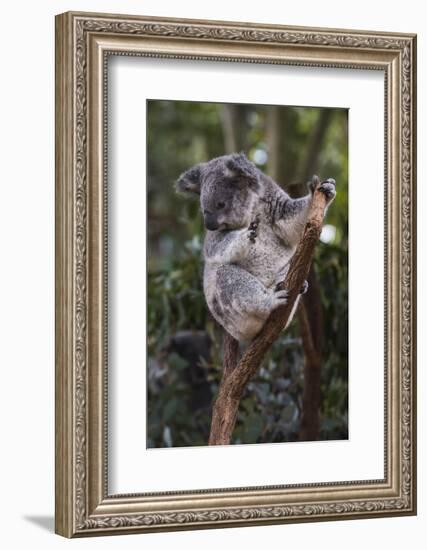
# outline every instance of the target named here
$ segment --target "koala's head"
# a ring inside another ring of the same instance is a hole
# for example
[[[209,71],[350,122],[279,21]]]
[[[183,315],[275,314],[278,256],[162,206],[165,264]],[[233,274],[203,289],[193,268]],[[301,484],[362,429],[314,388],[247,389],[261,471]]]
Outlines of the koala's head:
[[[261,186],[258,168],[242,153],[222,156],[194,166],[181,175],[177,182],[177,189],[182,192],[200,195],[201,208],[204,218],[205,227],[210,231],[221,230],[238,229],[250,224],[252,216],[252,210]]]

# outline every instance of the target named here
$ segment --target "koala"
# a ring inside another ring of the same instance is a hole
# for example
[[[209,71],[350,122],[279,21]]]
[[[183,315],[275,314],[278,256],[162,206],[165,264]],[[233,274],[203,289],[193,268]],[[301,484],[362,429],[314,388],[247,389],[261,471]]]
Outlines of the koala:
[[[317,178],[310,183],[308,195],[294,200],[271,178],[258,169],[243,153],[220,156],[192,167],[180,176],[176,185],[178,191],[200,196],[200,204],[206,230],[203,248],[204,258],[203,284],[206,301],[210,311],[219,324],[237,340],[243,342],[251,340],[257,335],[272,311],[287,302],[288,292],[281,285],[289,269],[290,261],[302,236],[314,190],[318,182]],[[332,178],[320,183],[320,190],[325,193],[328,206],[336,196],[336,184]],[[289,319],[289,323],[296,309],[297,302]]]

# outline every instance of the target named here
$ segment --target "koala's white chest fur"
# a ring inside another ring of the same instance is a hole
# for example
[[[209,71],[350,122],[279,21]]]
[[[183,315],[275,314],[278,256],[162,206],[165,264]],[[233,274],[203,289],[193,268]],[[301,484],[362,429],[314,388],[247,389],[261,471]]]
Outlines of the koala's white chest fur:
[[[274,231],[271,226],[261,222],[257,229],[257,235],[253,243],[246,234],[247,244],[247,250],[246,255],[242,257],[240,265],[259,280],[265,287],[269,288],[274,287],[278,282],[283,280],[288,268],[290,259],[295,251],[295,247],[287,246],[278,236]]]

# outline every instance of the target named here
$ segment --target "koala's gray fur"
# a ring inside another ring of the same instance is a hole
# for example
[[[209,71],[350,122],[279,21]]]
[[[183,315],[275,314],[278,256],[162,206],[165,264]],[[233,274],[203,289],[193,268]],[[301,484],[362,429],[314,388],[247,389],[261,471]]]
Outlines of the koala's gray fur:
[[[233,154],[219,157],[193,167],[180,176],[176,186],[179,191],[200,194],[201,207],[207,232],[204,243],[204,291],[207,303],[214,318],[235,338],[240,341],[251,340],[260,330],[273,309],[286,303],[288,291],[276,289],[277,284],[283,281],[289,268],[289,263],[301,238],[314,189],[311,183],[309,195],[294,200],[271,178],[262,173],[244,154]],[[322,183],[320,187],[331,203],[335,196],[335,180],[329,179]],[[295,305],[288,323],[296,309]]]

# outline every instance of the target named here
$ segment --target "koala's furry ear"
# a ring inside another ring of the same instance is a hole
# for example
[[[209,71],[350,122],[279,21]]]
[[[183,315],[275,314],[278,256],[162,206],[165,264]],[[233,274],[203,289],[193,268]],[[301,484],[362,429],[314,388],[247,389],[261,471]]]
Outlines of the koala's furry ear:
[[[254,163],[249,160],[243,152],[236,154],[232,154],[226,163],[227,168],[230,172],[230,175],[240,179],[240,183],[249,185],[254,191],[258,191],[260,188],[260,182],[258,170]]]
[[[201,164],[198,164],[188,170],[181,175],[178,179],[176,183],[176,187],[177,191],[181,192],[188,193],[200,194],[201,186]]]

